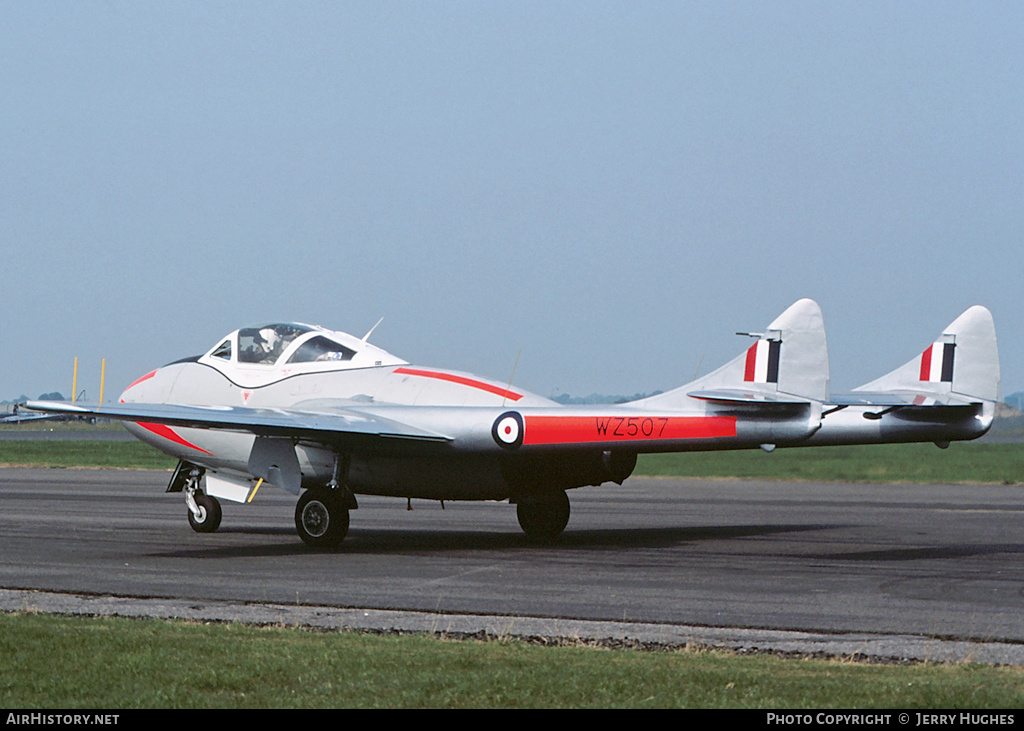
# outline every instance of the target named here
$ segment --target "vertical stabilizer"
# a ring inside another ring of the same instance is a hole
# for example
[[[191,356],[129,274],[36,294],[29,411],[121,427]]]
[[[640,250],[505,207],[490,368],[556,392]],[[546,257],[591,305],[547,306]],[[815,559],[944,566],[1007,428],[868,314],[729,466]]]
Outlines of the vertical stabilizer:
[[[993,319],[989,310],[981,306],[973,306],[958,317],[929,345],[916,357],[899,368],[854,390],[856,392],[891,392],[941,396],[954,395],[980,401],[995,402],[999,399],[1000,371],[997,343]]]
[[[819,305],[811,299],[802,299],[793,304],[773,321],[763,333],[741,333],[757,338],[742,354],[713,372],[673,391],[644,401],[652,405],[673,406],[688,393],[703,398],[715,395],[726,397],[730,394],[745,394],[747,398],[771,400],[777,398],[796,397],[801,400],[825,401],[829,388],[829,361],[823,319]]]
[[[803,299],[791,306],[768,327],[768,332],[779,332],[781,340],[780,365],[777,384],[779,392],[824,402],[829,390],[829,360],[822,313],[818,303],[809,299]]]

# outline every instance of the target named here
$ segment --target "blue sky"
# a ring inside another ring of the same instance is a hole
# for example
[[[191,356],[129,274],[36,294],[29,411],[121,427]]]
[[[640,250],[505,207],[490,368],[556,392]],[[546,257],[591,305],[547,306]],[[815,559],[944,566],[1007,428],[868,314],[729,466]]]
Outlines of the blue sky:
[[[383,316],[373,342],[415,363],[479,372],[540,393],[634,393],[674,387],[738,354],[748,344],[733,332],[762,328],[795,299],[812,296],[824,309],[835,390],[852,388],[911,359],[972,303],[991,308],[1000,338],[1004,395],[1024,389],[1024,318],[1019,297],[1024,258],[1024,4],[1007,2],[119,2],[0,1],[0,239],[4,260],[0,399],[71,388],[72,359],[79,358],[79,388],[98,398],[100,361],[107,358],[107,399],[154,366],[204,351],[236,327],[272,320],[297,320],[362,334]]]

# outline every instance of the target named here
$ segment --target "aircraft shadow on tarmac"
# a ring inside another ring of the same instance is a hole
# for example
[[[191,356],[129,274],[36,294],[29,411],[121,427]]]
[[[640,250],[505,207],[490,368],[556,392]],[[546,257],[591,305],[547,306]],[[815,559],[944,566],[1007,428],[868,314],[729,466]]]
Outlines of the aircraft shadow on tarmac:
[[[352,529],[343,543],[335,549],[315,551],[294,539],[294,532],[285,528],[223,528],[218,533],[236,536],[288,536],[287,543],[240,545],[233,540],[231,546],[216,546],[216,536],[207,537],[179,550],[159,553],[160,556],[222,558],[284,556],[308,554],[379,554],[421,552],[546,550],[552,551],[651,549],[668,548],[696,542],[761,537],[776,534],[834,529],[841,526],[825,524],[739,525],[613,529],[567,531],[552,543],[535,542],[518,532],[503,533],[449,530],[441,531]]]
[[[904,549],[879,550],[841,553],[808,555],[807,557],[843,561],[910,561],[965,558],[998,554],[1024,554],[1024,544],[1014,543],[1001,544],[955,545],[941,545]]]

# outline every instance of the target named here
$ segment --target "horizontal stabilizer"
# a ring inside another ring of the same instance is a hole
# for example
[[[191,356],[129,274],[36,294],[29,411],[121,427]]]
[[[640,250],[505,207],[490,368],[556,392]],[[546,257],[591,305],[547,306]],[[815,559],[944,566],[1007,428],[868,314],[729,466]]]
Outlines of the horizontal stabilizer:
[[[973,399],[950,393],[945,394],[929,393],[918,391],[858,392],[831,395],[827,403],[838,406],[866,406],[889,407],[924,406],[968,406],[980,403],[979,399]]]
[[[770,405],[774,404],[781,405],[806,404],[812,400],[788,394],[748,391],[737,389],[723,389],[691,391],[686,394],[691,397],[702,400],[729,403],[740,403],[764,405]]]

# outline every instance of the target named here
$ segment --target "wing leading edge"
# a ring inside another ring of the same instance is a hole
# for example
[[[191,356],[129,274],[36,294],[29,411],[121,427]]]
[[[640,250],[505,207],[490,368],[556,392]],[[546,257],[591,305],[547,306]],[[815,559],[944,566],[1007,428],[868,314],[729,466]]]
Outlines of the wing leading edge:
[[[248,432],[260,436],[304,438],[320,442],[331,443],[364,437],[439,443],[452,442],[451,437],[378,416],[351,410],[312,411],[289,409],[241,407],[214,407],[156,404],[135,404],[93,405],[47,401],[30,401],[25,405],[34,410],[78,416],[88,416],[124,421],[162,424],[167,426]]]

